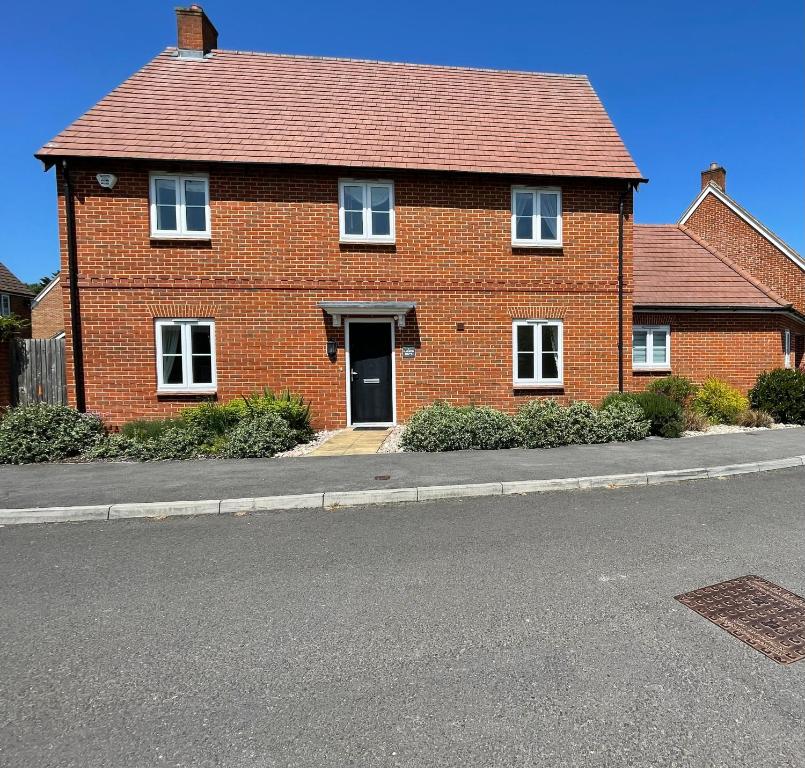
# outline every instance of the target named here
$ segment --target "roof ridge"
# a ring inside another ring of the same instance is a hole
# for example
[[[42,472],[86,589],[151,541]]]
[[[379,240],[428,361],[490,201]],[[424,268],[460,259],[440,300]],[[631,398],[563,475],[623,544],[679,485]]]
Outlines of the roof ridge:
[[[676,225],[679,230],[729,267],[737,274],[741,277],[745,279],[769,298],[781,306],[786,307],[791,307],[792,305],[763,283],[728,257],[722,254],[691,230],[682,225]]]
[[[318,55],[310,54],[298,54],[280,53],[268,51],[254,51],[216,48],[212,52],[213,57],[216,52],[239,55],[258,56],[325,61],[363,63],[368,64],[381,64],[393,66],[427,68],[441,70],[451,70],[496,73],[532,75],[561,78],[579,79],[589,82],[589,76],[584,74],[546,72],[530,70],[508,69],[503,69],[488,67],[475,67],[467,65],[457,65],[422,63],[415,62]],[[167,47],[163,52],[176,52],[176,47]]]

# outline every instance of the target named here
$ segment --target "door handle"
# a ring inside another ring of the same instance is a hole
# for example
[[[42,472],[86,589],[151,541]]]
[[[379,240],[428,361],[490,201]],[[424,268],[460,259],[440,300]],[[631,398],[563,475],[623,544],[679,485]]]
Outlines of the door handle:
[[[357,372],[358,371],[352,370],[350,372],[351,376],[351,380],[354,381],[356,376],[358,375]]]

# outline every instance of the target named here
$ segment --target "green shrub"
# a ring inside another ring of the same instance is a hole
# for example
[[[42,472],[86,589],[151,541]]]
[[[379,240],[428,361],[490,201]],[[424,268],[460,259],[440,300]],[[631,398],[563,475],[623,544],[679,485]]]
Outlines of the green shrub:
[[[705,415],[712,423],[735,424],[741,413],[748,409],[749,401],[741,392],[724,381],[714,378],[710,378],[699,388],[692,400],[693,409]]]
[[[293,447],[298,442],[296,433],[277,412],[267,411],[260,413],[255,413],[241,420],[231,431],[219,454],[226,458],[267,458]]]
[[[310,422],[310,405],[304,401],[302,397],[286,391],[276,394],[267,388],[261,393],[257,393],[236,399],[223,404],[213,403],[205,403],[183,410],[181,419],[200,428],[212,439],[225,435],[247,417],[268,412],[275,413],[285,420],[296,436],[297,442],[307,442],[313,434]]]
[[[443,402],[437,402],[416,412],[410,419],[402,436],[402,448],[409,451],[443,451],[497,449],[513,447],[518,439],[511,416],[485,406],[455,407]]]
[[[768,412],[760,410],[749,409],[740,413],[736,422],[740,427],[765,428],[771,427],[774,423],[774,419]]]
[[[671,375],[651,381],[647,387],[648,391],[664,395],[680,405],[684,407],[688,405],[690,400],[695,394],[698,388],[691,380],[682,376]]]
[[[206,435],[198,428],[178,422],[165,427],[161,432],[155,431],[151,437],[136,438],[122,433],[109,435],[83,453],[84,458],[92,460],[117,460],[140,461],[181,460],[196,458],[206,454]]]
[[[599,442],[607,442],[612,441],[625,442],[645,439],[650,433],[651,423],[640,406],[632,402],[612,402],[607,409],[601,409],[597,412],[598,418],[598,427],[601,432],[606,435],[606,439]]]
[[[521,406],[514,418],[515,425],[517,432],[519,446],[527,448],[549,448],[569,444],[570,421],[567,409],[563,407],[554,400],[546,400],[532,400]]]
[[[56,461],[75,456],[102,440],[104,433],[103,424],[97,416],[79,413],[75,409],[59,405],[33,404],[10,409],[0,421],[0,463],[18,464]]]
[[[755,386],[749,391],[749,398],[753,408],[767,411],[777,422],[805,425],[805,372],[794,369],[777,369],[759,374]]]
[[[180,423],[178,419],[172,418],[158,418],[154,419],[138,419],[127,422],[121,427],[120,434],[128,438],[138,441],[143,441],[159,437],[168,429],[176,426]]]
[[[670,398],[664,395],[648,391],[634,393],[613,393],[604,398],[601,407],[603,411],[617,404],[632,403],[639,406],[650,423],[650,435],[670,438],[676,438],[680,437],[685,427],[685,421],[682,407]]]

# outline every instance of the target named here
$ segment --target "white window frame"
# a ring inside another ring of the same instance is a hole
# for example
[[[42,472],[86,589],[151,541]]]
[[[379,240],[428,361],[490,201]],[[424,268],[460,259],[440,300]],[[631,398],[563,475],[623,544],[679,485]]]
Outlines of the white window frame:
[[[563,216],[561,187],[539,187],[513,186],[511,190],[511,242],[513,246],[527,247],[560,248],[563,243]],[[516,194],[531,193],[533,198],[532,233],[536,236],[530,239],[519,239],[516,235],[516,209],[515,205]],[[557,195],[557,238],[552,240],[546,240],[541,237],[541,196],[544,193]]]
[[[563,386],[563,321],[555,319],[513,319],[512,324],[512,378],[514,388],[553,388]],[[535,377],[530,379],[517,377],[518,365],[518,350],[517,329],[522,326],[526,326],[540,329],[537,333],[535,329],[534,335]],[[546,325],[558,327],[558,353],[557,378],[547,378],[542,376],[542,336],[541,327]]]
[[[374,243],[394,243],[396,239],[396,213],[395,208],[394,185],[393,181],[387,180],[366,180],[345,178],[339,180],[338,190],[339,200],[339,236],[341,242]],[[362,186],[364,203],[363,210],[363,235],[346,234],[345,227],[344,186]],[[370,202],[370,190],[373,186],[387,188],[389,192],[389,235],[375,235],[371,233],[371,226],[372,220]]]
[[[790,329],[784,329],[784,368],[792,368],[792,335]]]
[[[183,239],[211,239],[211,217],[209,187],[209,174],[180,174],[151,172],[149,180],[150,210],[150,232],[152,238]],[[203,232],[195,230],[191,231],[187,229],[185,205],[185,181],[204,181],[206,203],[205,208],[205,218],[206,228]],[[176,208],[177,228],[173,230],[158,230],[157,204],[156,197],[156,183],[160,180],[169,180],[174,182],[177,187]]]
[[[215,327],[215,321],[211,319],[171,318],[164,318],[155,320],[156,354],[157,384],[159,392],[179,392],[214,393],[217,389],[217,365]],[[163,379],[163,353],[162,328],[168,326],[180,326],[182,330],[182,364],[183,380],[181,384],[173,384],[165,383]],[[196,384],[192,383],[192,362],[191,329],[195,326],[206,326],[210,328],[210,337],[212,382]]]
[[[670,325],[633,325],[632,350],[632,366],[634,370],[671,370],[671,330]],[[664,362],[653,362],[653,354],[654,350],[653,339],[653,335],[655,331],[664,331],[666,334],[666,358]],[[634,332],[646,332],[646,363],[636,363],[634,359]]]
[[[7,316],[11,315],[11,298],[10,294],[6,293],[0,293],[0,316]]]

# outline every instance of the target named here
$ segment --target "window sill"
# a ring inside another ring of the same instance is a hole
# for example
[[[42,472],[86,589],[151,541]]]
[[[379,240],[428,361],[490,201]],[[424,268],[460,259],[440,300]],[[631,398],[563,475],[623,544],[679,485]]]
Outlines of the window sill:
[[[646,366],[644,367],[633,367],[632,372],[635,373],[670,373],[672,369],[668,366]]]
[[[396,245],[396,239],[376,239],[372,238],[370,239],[366,238],[358,239],[340,237],[339,244],[358,245]]]
[[[217,389],[157,389],[156,393],[160,396],[172,395],[185,396],[191,395],[196,396],[202,396],[217,395]]]
[[[563,242],[540,243],[512,241],[511,244],[512,248],[523,249],[542,249],[555,250],[563,248]]]
[[[156,234],[153,233],[149,235],[151,240],[170,241],[179,241],[208,242],[212,239],[210,234],[195,235],[179,234]]]
[[[553,390],[564,389],[564,385],[563,382],[546,383],[515,383],[513,385],[513,389],[518,390]]]

